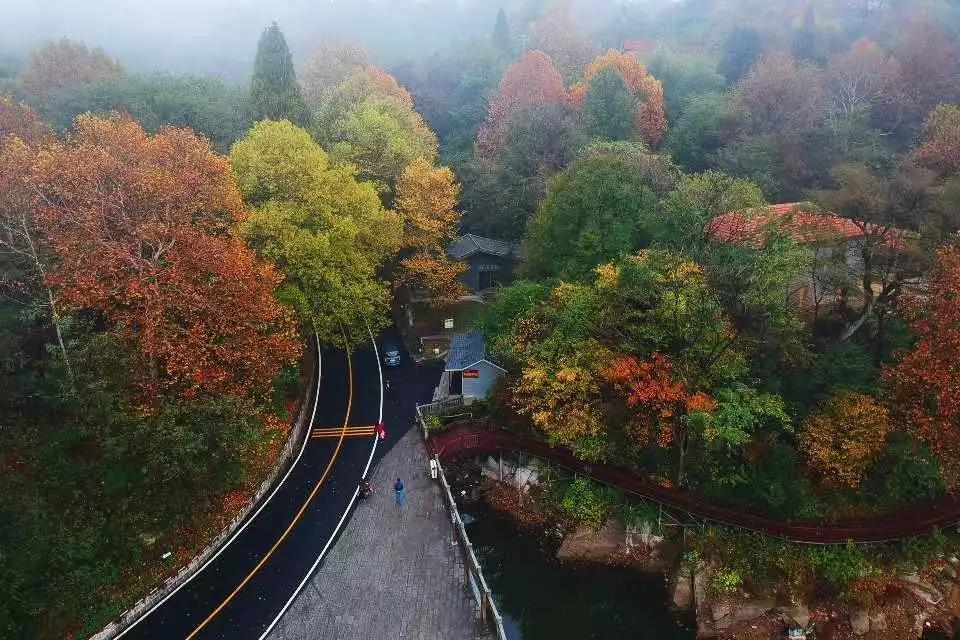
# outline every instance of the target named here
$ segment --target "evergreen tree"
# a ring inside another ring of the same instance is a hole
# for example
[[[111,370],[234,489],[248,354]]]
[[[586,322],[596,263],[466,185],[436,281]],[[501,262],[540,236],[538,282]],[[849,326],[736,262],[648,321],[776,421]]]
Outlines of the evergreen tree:
[[[251,101],[255,119],[288,120],[299,125],[306,125],[309,118],[307,108],[296,79],[292,57],[278,25],[274,22],[271,26],[265,29],[258,43],[258,47],[251,84]]]
[[[747,26],[738,26],[731,31],[726,38],[722,47],[721,56],[718,72],[724,76],[729,84],[735,83],[748,73],[762,52],[763,48],[760,35],[755,28]]]
[[[620,74],[614,68],[606,68],[590,81],[590,87],[584,100],[583,117],[584,130],[589,135],[612,140],[626,140],[631,138],[633,133],[635,108],[634,99]]]
[[[512,54],[513,48],[510,30],[504,9],[500,6],[497,16],[492,38],[493,45],[497,51],[508,55]]]
[[[794,32],[792,44],[792,52],[795,58],[802,60],[816,61],[820,56],[817,29],[813,4],[809,4],[807,7],[803,24]]]

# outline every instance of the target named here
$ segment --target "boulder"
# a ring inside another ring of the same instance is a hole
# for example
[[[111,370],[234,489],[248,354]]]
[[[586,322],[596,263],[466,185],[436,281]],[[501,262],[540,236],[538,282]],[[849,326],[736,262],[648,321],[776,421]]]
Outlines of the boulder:
[[[624,525],[618,520],[610,518],[606,521],[598,532],[589,527],[581,526],[565,537],[557,552],[557,556],[560,560],[604,563],[613,559],[623,547],[626,533]]]
[[[732,601],[728,602],[728,613],[720,618],[714,617],[716,628],[722,630],[734,625],[754,620],[763,616],[775,606],[775,601],[771,598],[757,598],[757,599],[742,601]],[[715,609],[713,609],[715,614],[719,612]],[[725,611],[721,607],[720,612]]]
[[[869,621],[870,631],[875,632],[879,632],[886,631],[888,627],[886,616],[882,611],[869,616]]]
[[[801,604],[796,606],[786,607],[779,607],[776,611],[777,615],[784,623],[791,624],[804,629],[809,628],[810,622],[810,612],[807,606]]]
[[[693,604],[693,589],[692,572],[690,568],[687,564],[682,564],[673,575],[671,579],[671,599],[673,607],[680,610],[688,610],[692,608]]]
[[[850,622],[853,633],[858,636],[864,636],[870,629],[870,619],[868,613],[865,609],[855,609],[850,612]]]

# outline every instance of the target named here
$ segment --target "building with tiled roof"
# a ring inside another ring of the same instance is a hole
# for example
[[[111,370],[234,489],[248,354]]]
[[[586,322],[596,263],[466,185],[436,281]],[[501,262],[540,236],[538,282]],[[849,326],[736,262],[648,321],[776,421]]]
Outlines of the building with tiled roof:
[[[794,240],[807,248],[811,258],[809,273],[791,285],[789,295],[799,308],[813,308],[815,316],[821,305],[841,300],[849,304],[862,296],[863,247],[869,236],[880,239],[887,249],[896,252],[908,251],[909,240],[914,234],[898,229],[892,229],[850,219],[828,212],[819,212],[809,203],[786,203],[741,211],[733,211],[716,216],[707,225],[706,230],[716,239],[753,248],[763,247],[770,233],[778,233]]]

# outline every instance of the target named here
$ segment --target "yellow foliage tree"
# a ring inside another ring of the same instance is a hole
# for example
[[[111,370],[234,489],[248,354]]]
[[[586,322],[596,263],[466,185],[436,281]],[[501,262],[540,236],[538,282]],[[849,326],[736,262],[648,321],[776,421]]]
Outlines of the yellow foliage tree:
[[[885,446],[885,439],[889,429],[889,418],[887,409],[872,397],[852,392],[844,392],[831,399],[821,412],[811,415],[804,423],[801,439],[810,467],[821,473],[826,480],[832,483],[856,488],[870,464],[874,462]]]
[[[446,167],[434,167],[426,158],[420,157],[407,166],[397,181],[395,205],[403,221],[403,248],[411,254],[402,259],[399,279],[410,287],[426,289],[434,299],[440,300],[456,298],[465,293],[465,289],[458,279],[465,269],[462,264],[451,261],[443,247],[455,237],[461,213],[456,210],[460,189],[451,170]]]

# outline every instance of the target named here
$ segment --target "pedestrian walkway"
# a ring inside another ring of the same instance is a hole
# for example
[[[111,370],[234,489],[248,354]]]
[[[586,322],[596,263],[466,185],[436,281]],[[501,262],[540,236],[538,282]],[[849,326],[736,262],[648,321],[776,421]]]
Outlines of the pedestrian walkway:
[[[425,449],[417,429],[410,429],[378,464],[371,480],[376,493],[365,501],[361,501],[343,533],[320,568],[271,634],[268,640],[353,640],[357,639],[466,640],[488,638],[477,619],[476,606],[463,585],[463,566],[458,549],[454,546],[449,517],[442,502],[439,486],[429,475]],[[397,507],[392,486],[399,476],[407,489],[404,507]]]

